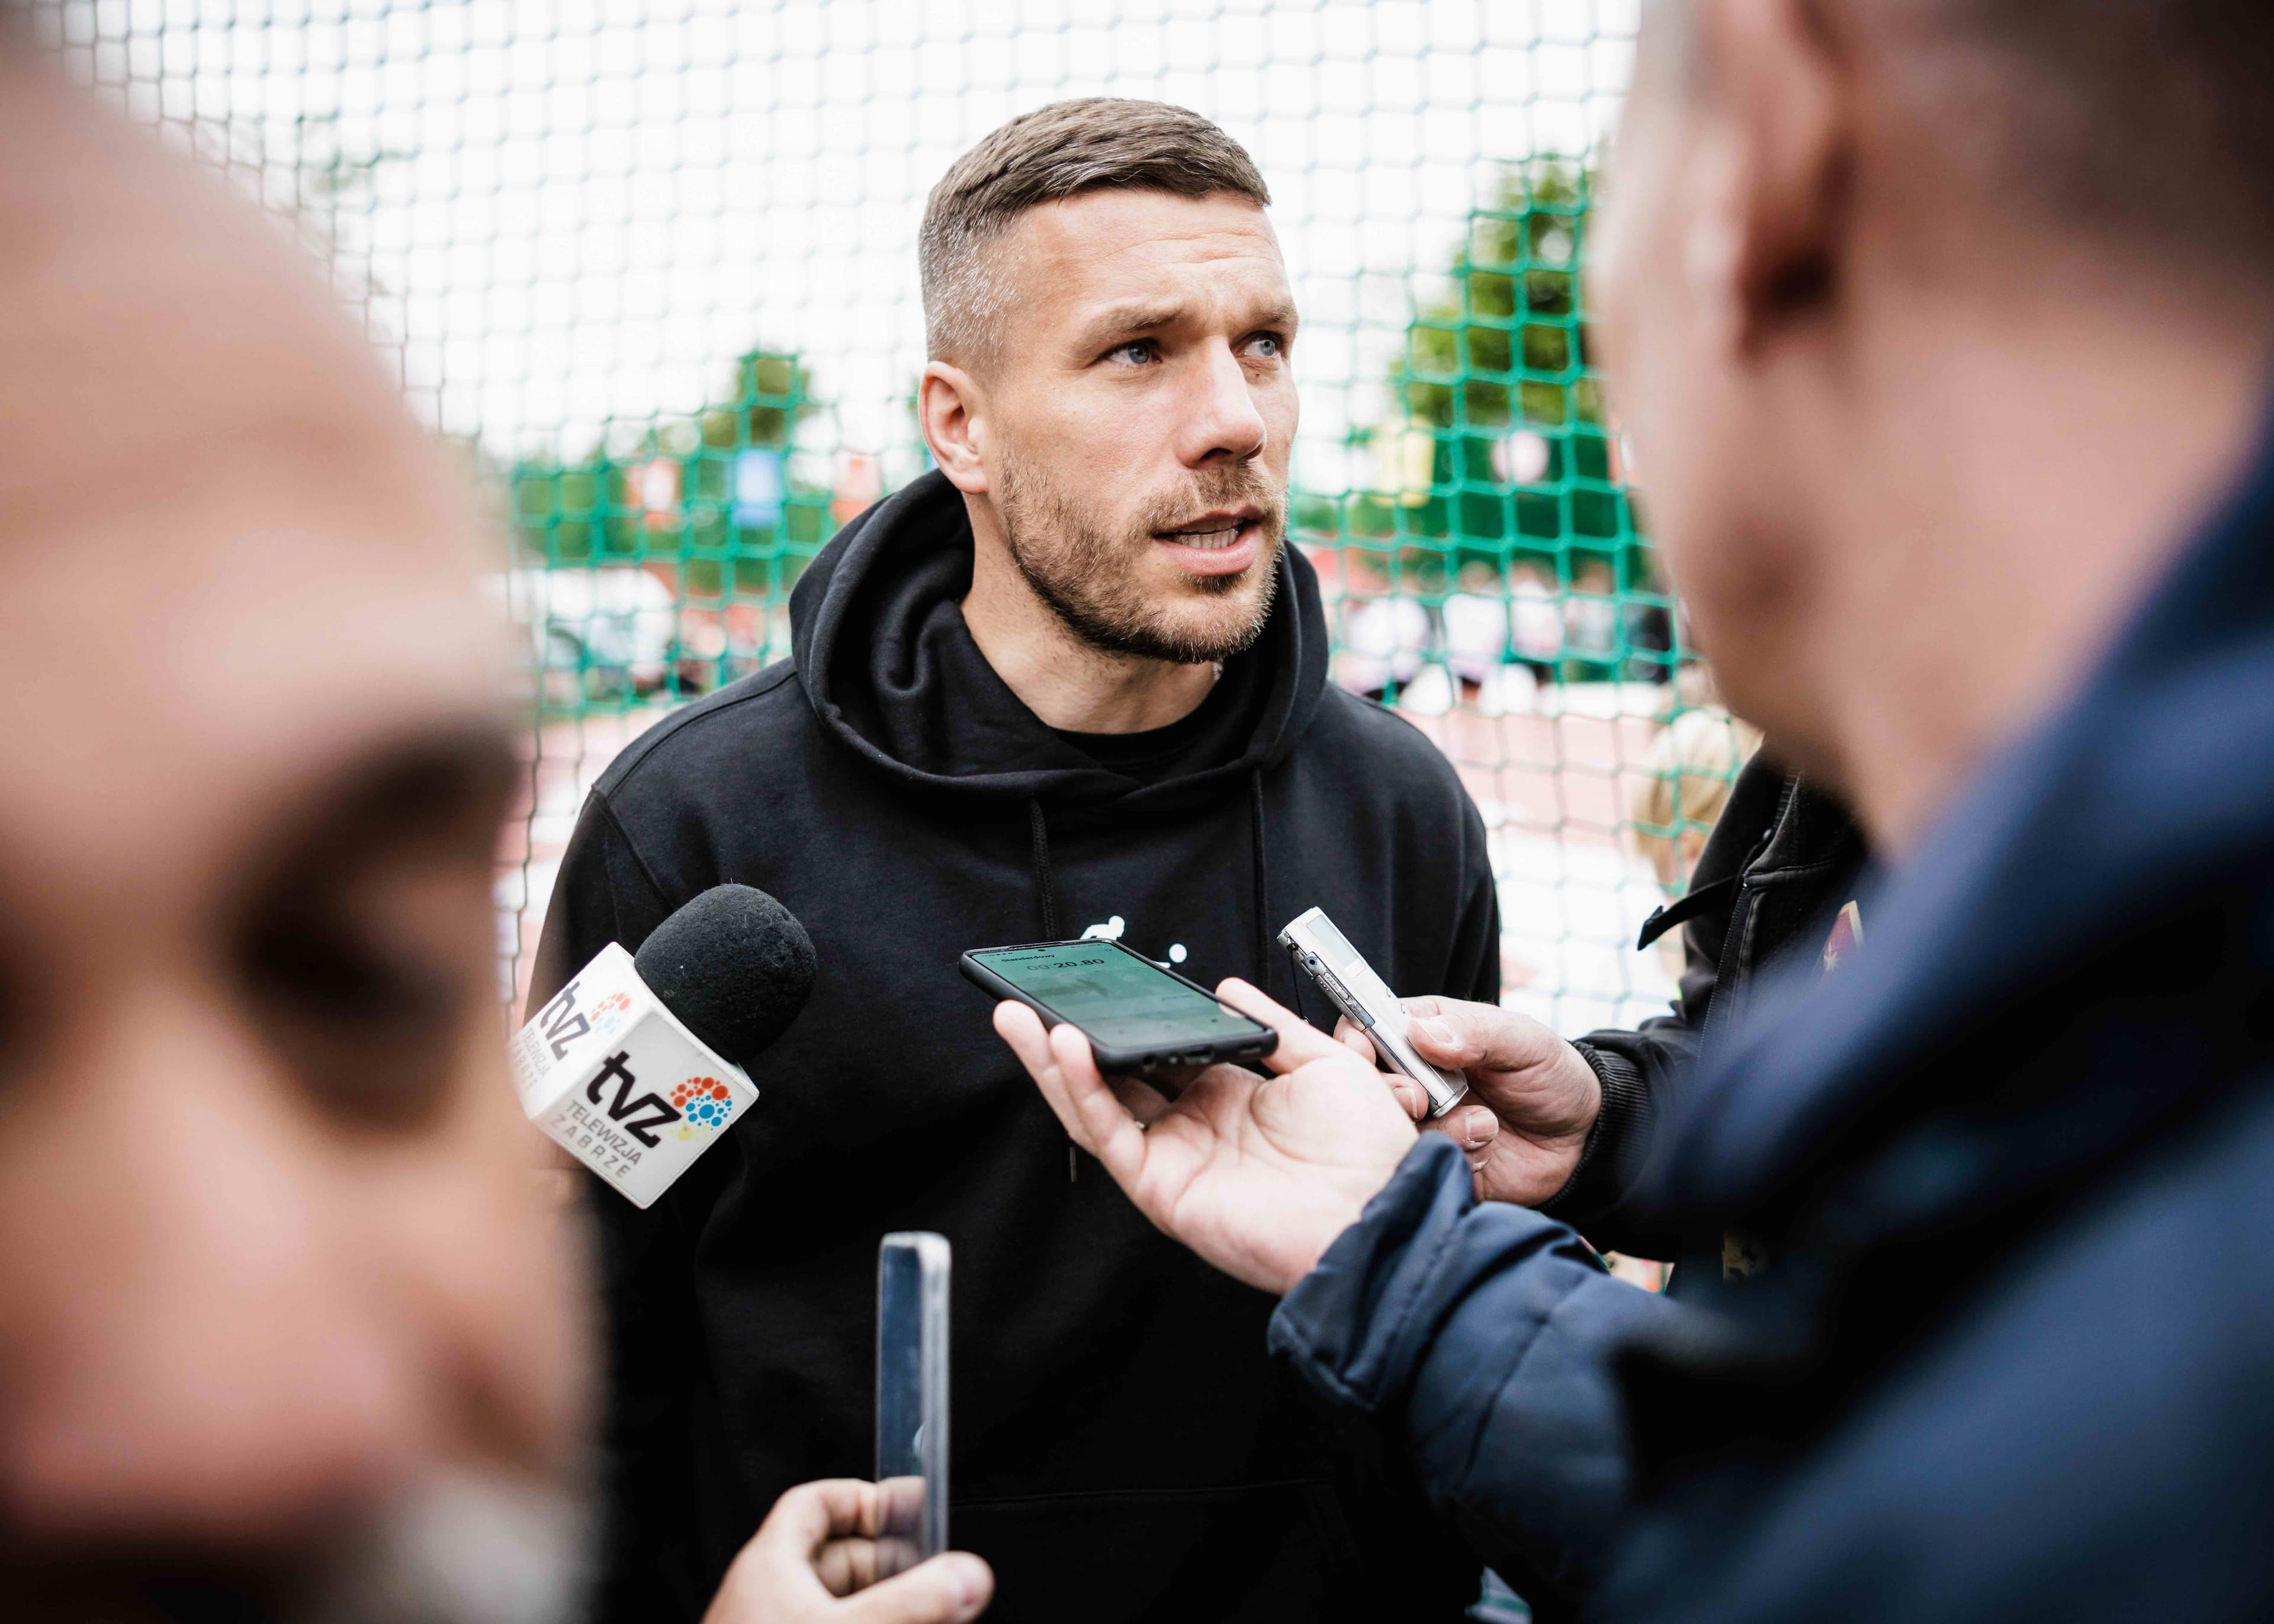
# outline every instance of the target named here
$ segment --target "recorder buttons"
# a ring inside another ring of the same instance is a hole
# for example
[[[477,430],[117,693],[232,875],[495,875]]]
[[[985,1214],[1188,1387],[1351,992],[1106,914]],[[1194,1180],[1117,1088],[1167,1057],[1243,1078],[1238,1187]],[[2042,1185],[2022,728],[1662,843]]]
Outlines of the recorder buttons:
[[[1370,1029],[1375,1022],[1365,1007],[1323,965],[1319,965],[1314,973],[1330,996],[1352,1019],[1363,1027]]]

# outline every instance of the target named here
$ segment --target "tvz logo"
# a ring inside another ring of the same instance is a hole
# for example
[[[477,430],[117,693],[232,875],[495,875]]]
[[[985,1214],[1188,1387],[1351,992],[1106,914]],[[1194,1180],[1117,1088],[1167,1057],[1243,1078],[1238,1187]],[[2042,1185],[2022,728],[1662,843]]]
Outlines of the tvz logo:
[[[587,1087],[588,1101],[594,1105],[605,1105],[609,1116],[642,1144],[653,1148],[660,1143],[655,1131],[681,1120],[681,1113],[652,1091],[633,1098],[636,1080],[628,1066],[629,1051],[621,1051],[605,1060]],[[603,1086],[613,1079],[616,1086],[613,1101],[602,1101]]]
[[[579,983],[572,979],[538,1013],[543,1033],[555,1061],[563,1058],[570,1044],[591,1030],[587,1018],[575,1010],[575,999]]]

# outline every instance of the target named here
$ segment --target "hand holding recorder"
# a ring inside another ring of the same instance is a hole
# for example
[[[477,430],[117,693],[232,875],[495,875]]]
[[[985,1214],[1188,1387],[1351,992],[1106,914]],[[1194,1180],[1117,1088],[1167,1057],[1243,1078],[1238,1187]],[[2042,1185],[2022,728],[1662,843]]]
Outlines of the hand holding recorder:
[[[1424,1124],[1455,1138],[1469,1151],[1479,1199],[1536,1207],[1562,1191],[1573,1176],[1601,1106],[1601,1086],[1593,1069],[1575,1047],[1534,1019],[1495,1006],[1433,996],[1404,1000],[1406,1040],[1419,1056],[1442,1070],[1465,1075],[1468,1086],[1463,1108]],[[1418,1084],[1394,1075],[1389,1082],[1411,1115],[1420,1117],[1432,1103]],[[1367,1036],[1345,1017],[1335,1034],[1363,1056],[1376,1053]]]
[[[1276,1034],[1265,1076],[1226,1063],[1208,1066],[1173,1101],[1147,1081],[1103,1076],[1088,1037],[1071,1021],[1045,1031],[1042,1018],[1024,1004],[1006,1000],[995,1010],[995,1027],[1024,1064],[1075,1143],[1093,1154],[1150,1222],[1213,1265],[1248,1284],[1282,1294],[1308,1273],[1332,1241],[1358,1217],[1416,1141],[1416,1127],[1371,1065],[1242,981],[1223,981],[1216,996]]]

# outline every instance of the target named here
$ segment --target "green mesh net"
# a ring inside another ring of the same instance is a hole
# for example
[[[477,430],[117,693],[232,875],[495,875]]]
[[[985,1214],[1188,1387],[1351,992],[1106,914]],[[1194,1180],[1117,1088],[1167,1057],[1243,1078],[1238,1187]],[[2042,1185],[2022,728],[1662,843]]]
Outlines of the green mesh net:
[[[1638,921],[1675,889],[1749,741],[1713,707],[1628,492],[1626,455],[1592,370],[1584,284],[1597,162],[1630,68],[1637,0],[1164,1],[675,0],[670,6],[579,0],[29,0],[32,27],[85,79],[243,184],[323,258],[425,417],[462,447],[494,500],[497,597],[528,650],[526,792],[500,858],[501,992],[522,985],[552,876],[584,792],[621,748],[670,708],[787,656],[788,590],[842,522],[926,466],[911,407],[922,350],[912,244],[925,192],[954,154],[1012,114],[1068,94],[1148,95],[1198,108],[1246,142],[1266,173],[1304,320],[1295,537],[1321,570],[1335,625],[1335,680],[1396,707],[1447,750],[1486,816],[1502,886],[1508,1001],[1570,1033],[1663,1009],[1671,966],[1631,947]]]

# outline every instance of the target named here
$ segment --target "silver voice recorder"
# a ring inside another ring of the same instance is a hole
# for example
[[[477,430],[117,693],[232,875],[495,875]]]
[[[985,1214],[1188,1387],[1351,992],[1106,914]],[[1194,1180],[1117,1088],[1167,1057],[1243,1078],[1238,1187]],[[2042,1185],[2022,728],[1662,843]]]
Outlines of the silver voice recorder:
[[[1468,1091],[1465,1077],[1441,1070],[1417,1055],[1407,1038],[1409,1019],[1400,1000],[1320,908],[1314,907],[1288,924],[1277,939],[1343,1013],[1366,1032],[1386,1063],[1422,1086],[1430,1100],[1430,1116],[1442,1116],[1461,1101]]]

